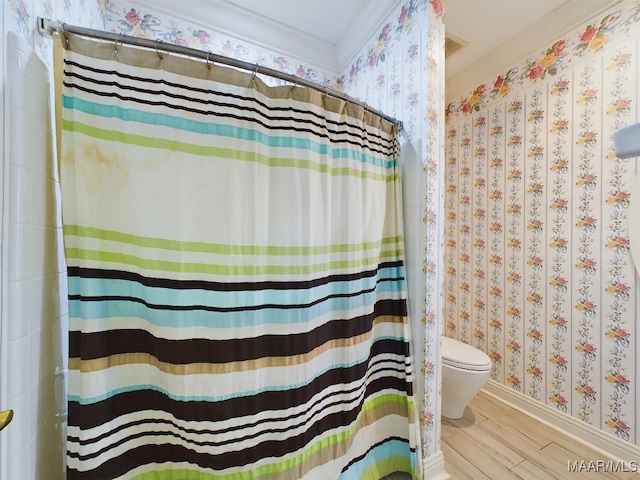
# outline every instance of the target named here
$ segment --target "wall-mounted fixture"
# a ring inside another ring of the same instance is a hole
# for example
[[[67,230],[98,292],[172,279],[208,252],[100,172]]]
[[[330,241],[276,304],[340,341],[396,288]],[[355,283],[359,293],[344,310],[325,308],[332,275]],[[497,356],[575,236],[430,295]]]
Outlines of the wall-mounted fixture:
[[[614,133],[614,137],[615,153],[618,158],[632,158],[630,157],[640,156],[640,123],[636,123],[636,124],[623,128]]]
[[[628,213],[628,233],[629,247],[637,272],[640,272],[640,175],[637,171],[637,160],[635,168],[629,183],[629,191],[630,197]],[[624,159],[640,156],[640,122],[623,128],[614,133],[614,146],[616,157]]]

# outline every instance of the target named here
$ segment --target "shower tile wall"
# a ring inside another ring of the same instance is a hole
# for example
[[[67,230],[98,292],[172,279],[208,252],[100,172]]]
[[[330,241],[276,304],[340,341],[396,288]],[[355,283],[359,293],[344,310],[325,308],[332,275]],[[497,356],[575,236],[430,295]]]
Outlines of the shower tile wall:
[[[66,301],[64,267],[59,254],[61,242],[61,221],[57,213],[56,176],[53,164],[53,140],[47,68],[25,41],[12,33],[7,37],[7,85],[9,102],[7,119],[8,167],[5,171],[9,181],[8,195],[4,197],[9,209],[3,251],[3,300],[7,321],[3,328],[7,353],[3,364],[4,408],[12,408],[15,412],[14,422],[3,432],[3,446],[7,454],[6,478],[61,478],[63,470],[62,445],[65,405],[63,353],[66,349]]]
[[[619,160],[614,155],[613,132],[639,120],[640,48],[639,3],[625,2],[618,8],[583,26],[514,68],[481,86],[448,108],[446,195],[446,334],[482,349],[494,360],[492,379],[621,439],[638,444],[639,355],[638,342],[639,286],[628,247],[627,217],[630,198],[630,181],[636,160]]]
[[[37,16],[94,28],[101,28],[104,3],[82,0],[17,0],[4,2],[0,9],[2,32],[0,60],[6,56],[6,62],[0,62],[4,101],[4,109],[0,129],[4,134],[2,199],[4,207],[2,218],[2,252],[0,344],[0,410],[14,408],[14,421],[0,433],[0,478],[27,480],[64,479],[63,456],[66,419],[65,376],[67,347],[66,284],[62,251],[59,210],[52,134],[50,84],[52,54],[51,39],[38,33],[35,26]]]

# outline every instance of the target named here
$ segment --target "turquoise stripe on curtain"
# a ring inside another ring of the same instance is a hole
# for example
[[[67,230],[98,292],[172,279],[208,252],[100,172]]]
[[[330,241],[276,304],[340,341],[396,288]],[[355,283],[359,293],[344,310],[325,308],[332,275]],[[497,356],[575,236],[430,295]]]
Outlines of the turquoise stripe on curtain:
[[[165,60],[160,68],[149,68],[151,54],[119,45],[117,58],[90,40],[71,36],[62,59],[60,172],[70,314],[67,463],[69,479],[377,479],[399,470],[420,478],[413,392],[401,215],[397,133],[394,127],[357,107],[296,87],[269,88],[249,75],[184,59]]]
[[[251,128],[243,128],[233,125],[216,124],[206,121],[189,120],[179,116],[156,114],[135,109],[127,109],[117,106],[110,106],[83,100],[76,97],[69,97],[63,96],[62,101],[63,107],[106,118],[112,118],[152,125],[162,125],[178,130],[183,130],[196,133],[251,140],[272,147],[279,147],[304,148],[323,155],[328,155],[334,158],[352,158],[377,165],[381,165],[385,160],[379,157],[371,156],[366,153],[347,148],[337,148],[330,145],[317,142],[313,142],[308,139],[285,136],[272,136]],[[397,159],[393,158],[386,161],[385,167],[392,167]]]

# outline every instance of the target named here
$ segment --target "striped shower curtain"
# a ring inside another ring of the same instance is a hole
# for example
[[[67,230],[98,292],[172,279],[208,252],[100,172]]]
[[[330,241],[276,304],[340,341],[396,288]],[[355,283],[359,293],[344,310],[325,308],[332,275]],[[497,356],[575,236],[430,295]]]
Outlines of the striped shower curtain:
[[[68,35],[57,46],[59,159],[69,296],[69,368],[67,463],[68,479],[376,479],[397,470],[419,475],[406,298],[396,126],[357,106],[301,87],[268,87],[255,75],[190,59]]]

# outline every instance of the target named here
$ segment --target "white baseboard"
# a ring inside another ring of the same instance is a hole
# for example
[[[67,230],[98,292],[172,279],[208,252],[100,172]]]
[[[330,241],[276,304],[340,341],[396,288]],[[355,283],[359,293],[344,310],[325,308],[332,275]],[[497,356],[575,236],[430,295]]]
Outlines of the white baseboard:
[[[451,478],[449,474],[445,470],[445,464],[443,452],[438,450],[438,452],[428,457],[423,459],[423,479],[428,480],[446,480]]]
[[[591,425],[585,423],[575,418],[556,410],[552,407],[511,389],[493,380],[489,379],[483,388],[485,393],[535,419],[589,447],[615,460],[628,462],[640,460],[640,447],[620,439]]]

